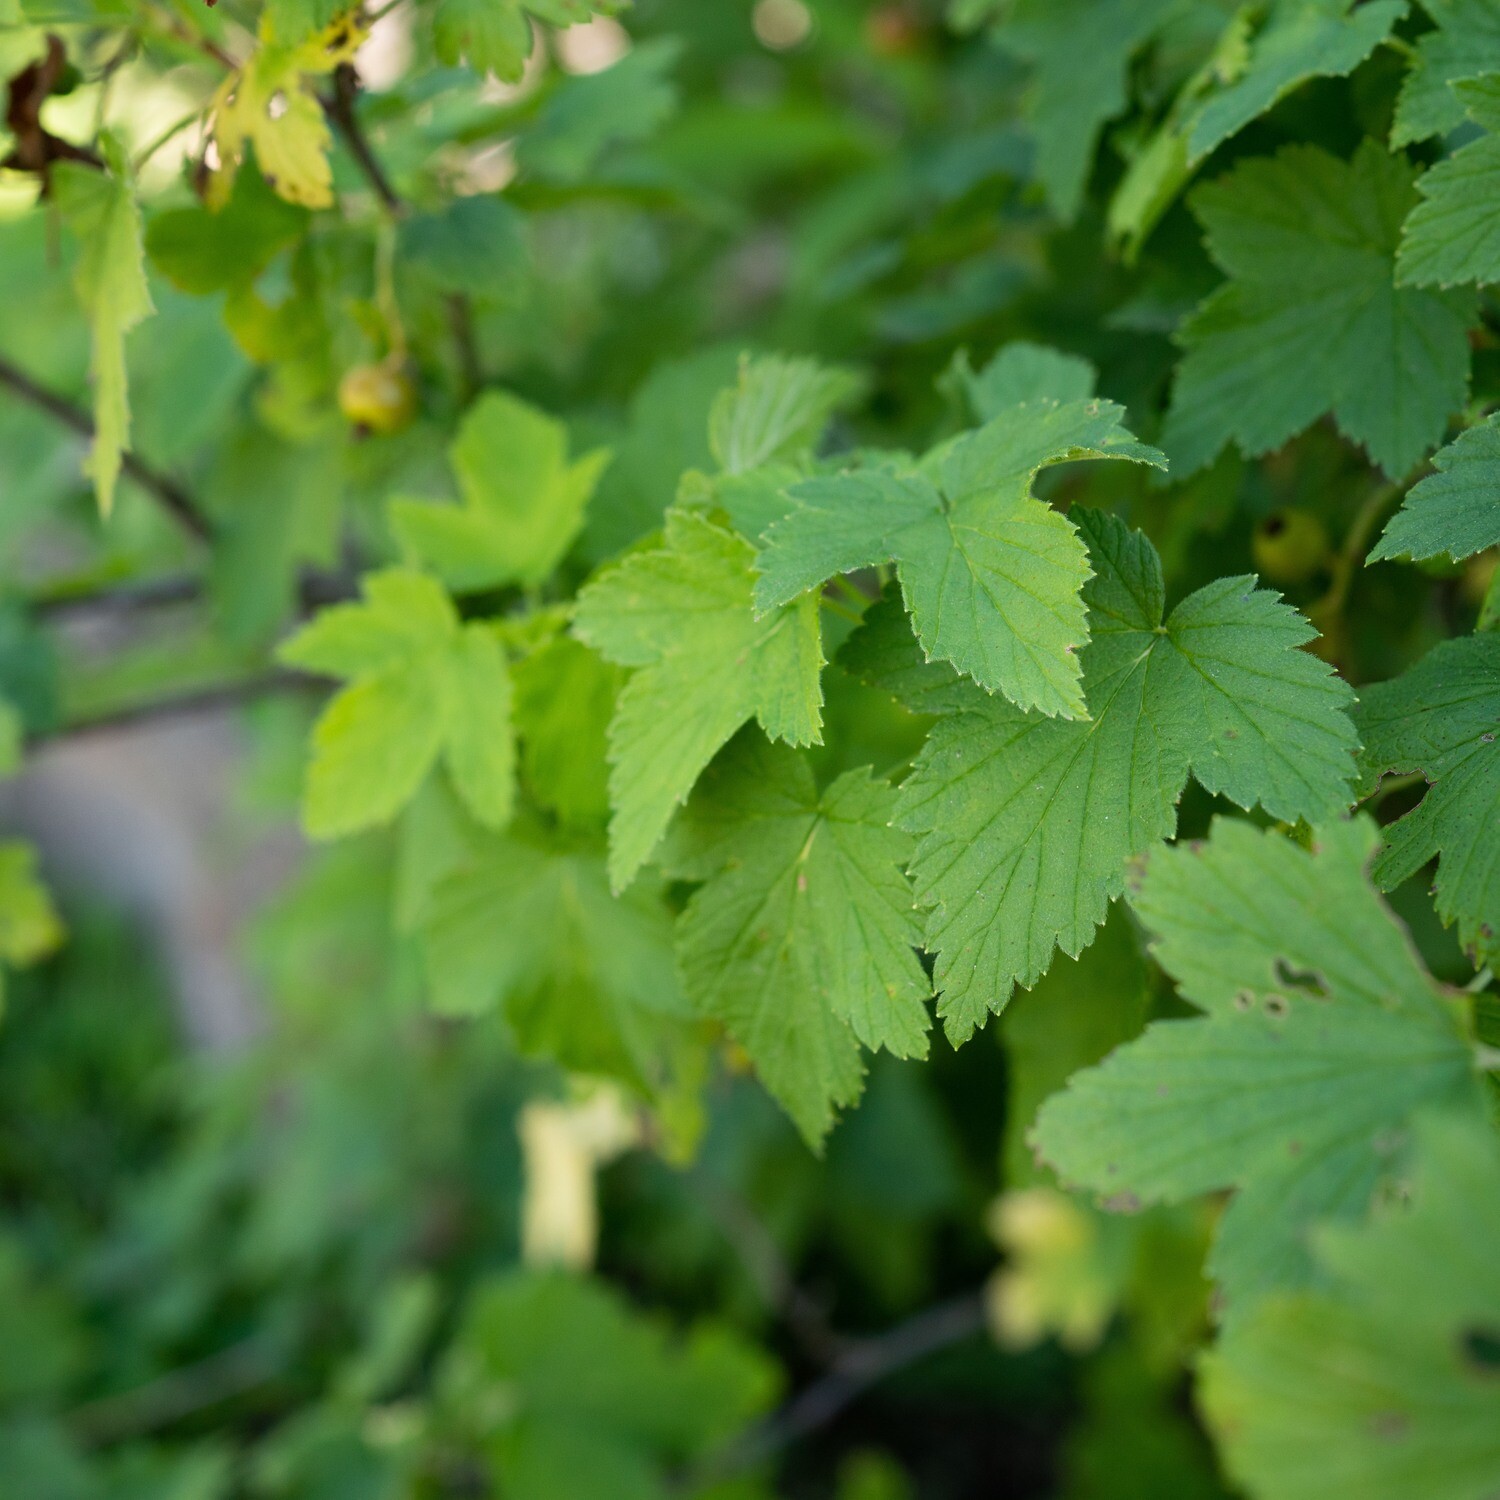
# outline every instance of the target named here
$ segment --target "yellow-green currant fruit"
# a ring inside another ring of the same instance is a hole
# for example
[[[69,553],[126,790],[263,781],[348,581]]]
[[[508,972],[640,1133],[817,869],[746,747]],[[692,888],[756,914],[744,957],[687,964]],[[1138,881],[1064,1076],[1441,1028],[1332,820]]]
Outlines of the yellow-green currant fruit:
[[[1327,566],[1330,559],[1330,545],[1327,530],[1317,516],[1302,510],[1289,508],[1273,512],[1262,519],[1256,527],[1252,542],[1252,552],[1257,570],[1269,583],[1294,584],[1307,581]]]
[[[346,419],[358,430],[383,436],[399,431],[411,422],[417,410],[417,391],[411,379],[399,364],[388,360],[381,363],[357,366],[347,371],[340,383],[338,395],[340,409]]]

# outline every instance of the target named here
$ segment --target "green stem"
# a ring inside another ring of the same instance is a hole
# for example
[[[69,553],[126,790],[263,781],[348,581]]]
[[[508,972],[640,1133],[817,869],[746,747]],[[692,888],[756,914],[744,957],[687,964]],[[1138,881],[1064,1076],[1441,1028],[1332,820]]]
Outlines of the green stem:
[[[1366,554],[1376,525],[1386,510],[1405,493],[1407,485],[1405,480],[1390,482],[1373,491],[1362,504],[1347,532],[1343,546],[1334,560],[1330,585],[1326,593],[1306,610],[1310,618],[1323,629],[1325,622],[1335,620],[1342,615],[1355,574]]]

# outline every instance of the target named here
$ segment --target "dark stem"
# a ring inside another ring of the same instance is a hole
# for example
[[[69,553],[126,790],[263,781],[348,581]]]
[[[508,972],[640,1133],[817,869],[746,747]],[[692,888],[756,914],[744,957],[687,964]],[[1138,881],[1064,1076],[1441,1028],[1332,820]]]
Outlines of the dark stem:
[[[866,1391],[894,1373],[978,1333],[985,1326],[983,1296],[977,1292],[928,1309],[883,1334],[850,1343],[827,1374],[805,1388],[785,1406],[690,1476],[683,1490],[689,1495],[706,1485],[752,1468],[809,1434],[829,1424]]]
[[[84,736],[138,726],[182,716],[240,706],[277,692],[324,692],[328,684],[322,679],[290,671],[270,670],[254,676],[216,684],[163,697],[124,705],[66,723],[58,728],[31,737],[32,744]]]
[[[158,501],[184,531],[198,541],[209,542],[212,538],[212,526],[185,489],[174,480],[150,467],[127,451],[121,458],[123,472]],[[74,432],[87,439],[94,438],[94,424],[89,414],[61,396],[41,386],[17,366],[0,355],[0,382]]]
[[[202,597],[206,586],[200,577],[182,574],[155,578],[127,580],[98,587],[79,588],[65,586],[27,598],[26,606],[36,618],[58,620],[90,614],[127,615],[155,608],[194,602]],[[297,598],[301,614],[310,615],[327,605],[350,601],[358,598],[360,566],[357,558],[342,572],[312,567],[301,568],[297,580]]]
[[[171,1371],[139,1387],[92,1401],[68,1413],[69,1424],[87,1444],[101,1445],[158,1430],[202,1410],[242,1394],[268,1381],[277,1371],[265,1340],[253,1337],[190,1365]]]
[[[358,121],[355,104],[359,86],[357,73],[351,63],[345,62],[338,65],[333,74],[333,94],[321,101],[328,116],[343,136],[350,151],[366,178],[386,209],[393,214],[401,212],[403,204],[370,146]]]
[[[741,1260],[765,1306],[786,1325],[808,1357],[819,1365],[833,1366],[853,1342],[836,1334],[817,1300],[798,1285],[776,1239],[743,1198],[696,1167],[686,1174],[693,1191]]]
[[[62,587],[51,592],[33,596],[26,601],[30,613],[37,618],[60,618],[93,612],[129,614],[139,611],[193,601],[202,594],[202,582],[196,576],[181,574],[154,578],[127,580],[94,588]]]

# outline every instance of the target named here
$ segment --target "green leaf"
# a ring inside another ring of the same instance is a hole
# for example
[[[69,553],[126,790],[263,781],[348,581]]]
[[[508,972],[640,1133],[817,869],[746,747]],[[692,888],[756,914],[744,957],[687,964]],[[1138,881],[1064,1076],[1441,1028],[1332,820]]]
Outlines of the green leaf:
[[[303,823],[310,837],[327,839],[387,823],[411,800],[441,753],[457,788],[478,820],[496,828],[508,822],[513,801],[515,748],[511,724],[511,684],[505,656],[491,628],[481,623],[462,625],[441,585],[421,574],[393,568],[364,578],[365,602],[328,607],[278,650],[279,659],[288,666],[348,679],[350,684],[335,695],[315,726],[303,806]]]
[[[613,15],[623,7],[623,0],[527,0],[441,0],[432,16],[433,42],[440,60],[451,66],[464,59],[476,72],[493,72],[502,82],[520,82],[533,47],[532,19],[555,26],[566,26],[587,21],[595,14]]]
[[[39,961],[57,948],[63,941],[65,930],[46,888],[38,877],[36,853],[31,845],[18,841],[2,841],[0,845],[0,959],[11,966],[24,967]]]
[[[1312,146],[1289,146],[1274,157],[1244,161],[1225,177],[1194,192],[1192,206],[1206,229],[1208,250],[1230,279],[1193,314],[1180,335],[1186,352],[1179,368],[1162,442],[1179,470],[1190,472],[1210,462],[1231,438],[1251,456],[1275,449],[1326,413],[1389,474],[1401,476],[1441,439],[1448,416],[1466,402],[1469,363],[1466,327],[1474,305],[1472,293],[1419,291],[1395,286],[1394,267],[1400,224],[1416,198],[1412,169],[1367,140],[1347,164]]]
[[[662,1322],[633,1311],[606,1285],[554,1273],[515,1271],[487,1280],[475,1292],[438,1374],[444,1407],[463,1414],[464,1427],[485,1433],[485,1449],[496,1462],[496,1487],[512,1500],[655,1500],[669,1492],[669,1471],[726,1443],[769,1406],[776,1393],[777,1375],[769,1360],[727,1327],[701,1325],[685,1336],[673,1336]],[[495,1392],[505,1393],[498,1417]]]
[[[110,515],[123,452],[129,447],[130,421],[124,335],[154,310],[145,276],[140,215],[129,180],[114,172],[100,172],[70,161],[56,165],[53,176],[54,198],[59,210],[78,241],[79,249],[74,271],[75,290],[89,324],[92,340],[91,374],[94,387],[94,437],[84,469],[93,482],[102,515]]]
[[[1420,1127],[1412,1202],[1393,1205],[1369,1225],[1328,1227],[1313,1242],[1326,1285],[1313,1292],[1272,1297],[1230,1328],[1201,1366],[1200,1400],[1211,1427],[1219,1435],[1229,1475],[1257,1500],[1325,1500],[1328,1496],[1358,1495],[1364,1500],[1487,1500],[1500,1470],[1500,1384],[1495,1371],[1495,1335],[1500,1326],[1500,1296],[1491,1253],[1500,1233],[1500,1159],[1494,1131],[1482,1122],[1434,1117]]]
[[[567,184],[583,182],[609,148],[648,140],[678,111],[678,91],[670,76],[682,53],[682,43],[678,38],[662,37],[636,45],[618,61],[600,72],[569,78],[545,99],[535,120],[521,136],[517,148],[517,164],[527,176]]]
[[[1145,538],[1103,512],[1075,512],[1096,573],[1084,589],[1092,635],[1083,657],[1087,720],[1058,721],[976,693],[946,706],[900,795],[900,820],[920,837],[912,870],[919,903],[929,908],[925,945],[937,954],[938,1005],[950,1038],[959,1043],[1006,1003],[1016,982],[1029,987],[1045,972],[1057,947],[1074,956],[1086,945],[1124,884],[1127,861],[1174,834],[1177,804],[1190,772],[1210,791],[1287,820],[1327,818],[1348,805],[1355,735],[1346,712],[1354,696],[1325,663],[1299,649],[1315,634],[1302,616],[1246,577],[1219,580],[1183,600],[1162,624],[1164,590],[1158,557]]]
[[[1399,96],[1390,140],[1393,148],[1448,133],[1463,124],[1463,106],[1450,84],[1500,70],[1500,4],[1495,0],[1421,0],[1422,7],[1437,25],[1417,40],[1415,59],[1407,74]]]
[[[1185,125],[1189,166],[1197,163],[1294,89],[1313,78],[1346,76],[1368,57],[1406,13],[1405,0],[1377,0],[1356,6],[1353,0],[1284,0],[1271,8],[1264,24],[1249,44],[1242,71],[1209,95],[1190,115]]]
[[[1423,198],[1405,222],[1397,264],[1398,280],[1402,285],[1447,286],[1468,282],[1491,283],[1500,279],[1500,132],[1500,73],[1454,86],[1471,118],[1488,132],[1425,172],[1416,185]]]
[[[1311,1279],[1305,1233],[1315,1221],[1363,1215],[1404,1126],[1424,1106],[1450,1104],[1479,1110],[1474,1061],[1455,1014],[1426,976],[1402,931],[1364,875],[1376,833],[1367,821],[1321,825],[1311,853],[1280,834],[1220,818],[1206,844],[1154,852],[1132,903],[1155,940],[1154,955],[1205,1017],[1156,1023],[1097,1067],[1077,1076],[1041,1110],[1032,1138],[1037,1148],[1066,1180],[1126,1207],[1236,1188],[1238,1194],[1220,1222],[1209,1265],[1239,1313],[1268,1288],[1293,1286]]]
[[[0,780],[14,775],[21,767],[24,753],[25,721],[20,709],[4,697],[0,695]]]
[[[608,660],[635,669],[621,692],[610,730],[611,781],[610,876],[616,890],[627,885],[654,850],[676,809],[689,794],[701,771],[741,726],[754,717],[771,737],[799,746],[821,737],[821,644],[816,602],[809,598],[758,616],[752,605],[752,547],[736,535],[693,513],[669,511],[663,546],[634,553],[602,573],[579,595],[574,632]]]
[[[864,614],[860,625],[850,634],[835,659],[853,678],[890,695],[914,714],[928,715],[965,711],[979,701],[973,684],[945,662],[926,658],[915,638],[901,596],[899,584],[893,579]]]
[[[764,356],[741,359],[737,384],[717,394],[709,414],[709,447],[726,476],[740,475],[768,464],[793,462],[810,457],[834,412],[854,399],[862,389],[862,381],[851,371],[823,366],[812,360]]]
[[[1460,434],[1459,438],[1433,455],[1434,472],[1413,486],[1368,557],[1369,562],[1391,558],[1424,559],[1446,555],[1454,563],[1500,543],[1500,415],[1495,415]]]
[[[1102,126],[1126,109],[1128,69],[1133,56],[1172,15],[1183,7],[1175,0],[1015,0],[992,32],[998,44],[1033,64],[1033,79],[1025,101],[1026,114],[1037,140],[1036,174],[1060,218],[1073,219],[1080,207]]]
[[[852,1103],[863,1087],[860,1045],[906,1057],[926,1056],[930,986],[915,953],[922,931],[904,871],[911,840],[891,826],[896,793],[866,769],[843,774],[819,796],[804,756],[751,734],[742,737],[703,776],[674,837],[669,866],[673,875],[706,882],[691,899],[678,926],[678,960],[686,992],[703,1013],[719,1018],[752,1059],[760,1077],[816,1148],[831,1127],[836,1108]]]
[[[281,250],[303,237],[310,219],[306,211],[286,201],[270,189],[253,165],[236,173],[231,199],[218,210],[205,206],[166,209],[151,215],[145,227],[145,247],[153,265],[179,290],[198,296],[251,284]]]
[[[598,562],[661,526],[664,512],[677,491],[680,476],[687,470],[707,470],[714,461],[707,435],[709,412],[721,389],[735,381],[742,356],[734,346],[716,345],[686,358],[657,363],[631,400],[626,428],[615,444],[615,459],[601,479],[597,499],[589,508],[581,549]]]
[[[428,785],[407,814],[402,828],[402,922],[420,942],[432,1009],[449,1016],[477,1016],[500,1009],[522,1053],[551,1059],[572,1071],[614,1077],[651,1096],[669,1087],[685,1021],[692,1015],[675,978],[672,919],[657,883],[642,881],[621,898],[610,895],[602,851],[593,840],[551,840],[538,828],[521,823],[502,835],[476,828],[437,781]]]
[[[607,731],[625,674],[576,640],[560,636],[518,662],[514,670],[516,694],[515,713],[526,782],[535,801],[571,827],[603,827],[608,817]]]
[[[442,290],[479,297],[498,297],[508,295],[528,263],[523,218],[507,201],[490,193],[458,198],[439,211],[405,218],[399,229],[399,248],[402,265],[418,267]]]
[[[1084,605],[1078,593],[1088,573],[1087,554],[1072,522],[1030,493],[1036,474],[1047,465],[1084,458],[1120,458],[1165,465],[1158,453],[1135,442],[1119,423],[1124,411],[1111,403],[1094,401],[1014,406],[979,430],[934,451],[919,468],[872,468],[803,482],[790,491],[796,507],[766,532],[758,564],[757,608],[771,609],[841,573],[893,559],[925,653],[952,663],[988,690],[1000,692],[1023,707],[1077,718],[1084,712],[1077,651],[1087,640]]]
[[[466,593],[513,583],[537,585],[555,569],[583,525],[584,511],[610,455],[599,449],[569,463],[566,427],[534,407],[502,392],[487,392],[470,408],[450,449],[450,460],[463,498],[460,507],[399,499],[390,504],[391,527],[407,553],[439,574],[450,588]]]
[[[1147,965],[1127,914],[1118,906],[1112,909],[1096,940],[1076,959],[1058,958],[1032,990],[1016,996],[1002,1014],[1001,1027],[1007,1058],[1006,1112],[1003,1180],[1008,1190],[1052,1181],[1051,1175],[1032,1153],[1026,1137],[1041,1105],[1076,1073],[1097,1063],[1115,1047],[1139,1035],[1151,1010]]]
[[[1026,403],[1047,401],[1065,404],[1089,400],[1094,396],[1097,373],[1086,359],[1019,339],[1003,346],[980,372],[973,372],[964,349],[957,356],[951,373],[966,405],[978,422],[987,423],[1013,407]]]
[[[1420,772],[1431,785],[1418,806],[1384,830],[1384,844],[1373,874],[1383,889],[1391,889],[1437,859],[1434,891],[1438,913],[1446,925],[1456,922],[1459,939],[1477,967],[1500,963],[1500,692],[1500,636],[1486,634],[1443,642],[1398,679],[1363,689],[1356,717],[1365,745],[1362,758],[1368,786],[1385,774]]]
[[[279,43],[295,43],[303,41],[312,33],[329,25],[346,6],[345,0],[267,0],[264,10],[264,16],[271,36]]]

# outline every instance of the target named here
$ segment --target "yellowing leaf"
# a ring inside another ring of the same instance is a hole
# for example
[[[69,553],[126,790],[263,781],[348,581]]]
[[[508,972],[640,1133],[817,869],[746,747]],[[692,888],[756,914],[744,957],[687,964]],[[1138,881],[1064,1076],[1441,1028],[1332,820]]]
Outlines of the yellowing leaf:
[[[212,187],[215,201],[226,202],[246,146],[253,146],[263,178],[283,199],[312,209],[332,205],[332,169],[327,157],[333,141],[313,80],[352,58],[368,32],[352,11],[313,37],[292,46],[276,43],[264,26],[260,45],[240,70],[226,79],[213,98],[214,134],[222,165]]]

